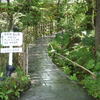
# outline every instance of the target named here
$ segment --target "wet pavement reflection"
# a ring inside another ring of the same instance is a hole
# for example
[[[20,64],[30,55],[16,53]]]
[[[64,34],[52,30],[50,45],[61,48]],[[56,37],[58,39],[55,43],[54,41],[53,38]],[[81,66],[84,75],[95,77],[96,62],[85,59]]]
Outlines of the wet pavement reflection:
[[[21,100],[93,100],[93,98],[89,96],[85,90],[81,87],[77,85],[78,84],[68,79],[68,77],[55,65],[53,63],[51,59],[48,55],[47,50],[48,44],[51,38],[45,37],[37,40],[35,44],[31,45],[29,51],[29,73],[31,77],[32,86],[28,91],[24,93],[20,99]]]

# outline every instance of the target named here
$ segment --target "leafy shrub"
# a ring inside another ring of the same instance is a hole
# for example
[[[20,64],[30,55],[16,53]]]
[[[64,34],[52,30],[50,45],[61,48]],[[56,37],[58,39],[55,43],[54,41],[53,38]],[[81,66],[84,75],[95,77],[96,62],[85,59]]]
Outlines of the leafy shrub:
[[[70,66],[64,66],[63,68],[64,72],[68,75],[70,75],[71,71],[72,70],[68,67]]]
[[[95,71],[98,72],[100,72],[100,62],[98,62],[95,67]]]
[[[96,79],[94,79],[89,76],[87,77],[83,80],[83,82],[88,91],[90,95],[94,96],[96,98],[100,98],[100,76]]]
[[[76,74],[74,74],[70,76],[70,79],[76,81],[79,79],[77,78]]]
[[[77,67],[68,61],[65,60],[61,58],[55,54],[53,52],[53,56],[51,51],[52,58],[55,64],[56,64],[61,67],[66,74],[69,75],[70,79],[73,80],[79,80],[81,84],[85,86],[85,87],[89,93],[91,95],[95,97],[96,98],[100,99],[100,72],[99,74],[100,70],[100,63],[99,61],[96,65],[95,58],[95,56],[93,51],[94,43],[93,45],[94,39],[92,35],[92,37],[90,36],[86,36],[82,37],[81,41],[76,42],[75,37],[75,36],[68,37],[70,36],[68,35],[66,35],[66,39],[67,38],[69,38],[68,41],[66,41],[67,39],[64,40],[63,38],[65,35],[63,34],[58,35],[60,34],[58,34],[56,38],[51,42],[51,46],[52,45],[54,50],[56,51],[54,52],[60,53],[60,54],[85,67],[93,72],[97,74],[97,79],[94,79],[90,77],[88,73],[81,69]],[[49,51],[53,49],[49,47]]]
[[[28,76],[25,75],[23,71],[19,68],[17,70],[17,76],[15,77],[9,77],[4,80],[5,81],[0,81],[0,99],[3,100],[16,100],[16,98],[19,98],[22,92],[28,89],[30,85],[30,81]]]

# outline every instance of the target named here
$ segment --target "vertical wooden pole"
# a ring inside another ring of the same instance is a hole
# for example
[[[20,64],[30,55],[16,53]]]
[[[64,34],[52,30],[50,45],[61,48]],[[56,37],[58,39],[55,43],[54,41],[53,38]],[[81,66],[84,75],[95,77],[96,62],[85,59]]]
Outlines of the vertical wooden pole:
[[[22,48],[24,48],[23,52],[24,50],[22,58],[23,56],[22,60],[23,58],[23,69],[25,73],[25,57],[26,59],[25,53],[26,49],[25,51],[25,46]]]
[[[26,74],[28,74],[28,46],[26,49]]]
[[[13,58],[13,53],[11,51],[9,54],[9,63],[8,64],[12,66]],[[12,49],[14,47],[11,46],[8,48]]]

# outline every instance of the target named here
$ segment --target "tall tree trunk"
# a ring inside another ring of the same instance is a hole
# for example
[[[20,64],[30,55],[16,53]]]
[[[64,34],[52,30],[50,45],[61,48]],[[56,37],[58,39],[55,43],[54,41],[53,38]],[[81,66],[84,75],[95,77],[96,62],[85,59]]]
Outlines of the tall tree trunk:
[[[96,10],[97,8],[96,17],[96,34],[95,38],[96,42],[96,51],[97,57],[97,61],[100,61],[100,0],[97,0],[96,3]]]
[[[87,29],[89,31],[89,30],[92,30],[94,28],[94,24],[92,20],[94,20],[94,18],[92,17],[93,16],[93,11],[94,9],[93,9],[93,1],[92,0],[86,0],[87,3],[88,5],[88,11],[86,12],[87,17],[90,17],[88,18]],[[92,18],[93,18],[93,19]]]
[[[13,28],[13,14],[8,13],[8,21],[9,19],[8,31],[11,31]]]
[[[13,15],[10,11],[10,7],[9,9],[10,4],[10,0],[7,0],[8,12],[7,10],[8,16],[9,23],[8,26],[8,31],[11,31],[13,27]]]
[[[60,4],[61,0],[58,0],[57,5],[57,31],[58,33],[60,31],[59,27],[60,28],[59,26],[60,22],[60,18],[61,20],[60,15]]]

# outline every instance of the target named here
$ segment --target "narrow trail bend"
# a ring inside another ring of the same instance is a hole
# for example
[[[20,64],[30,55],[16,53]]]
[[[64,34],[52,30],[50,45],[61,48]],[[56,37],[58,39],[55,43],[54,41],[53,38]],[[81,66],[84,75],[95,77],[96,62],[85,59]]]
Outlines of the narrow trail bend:
[[[20,99],[21,100],[95,100],[91,97],[90,97],[84,89],[76,84],[76,83],[68,79],[64,73],[54,64],[53,63],[51,59],[48,55],[47,50],[48,44],[50,40],[50,38],[49,37],[45,37],[37,40],[35,44],[31,45],[29,51],[29,73],[31,77],[32,82],[32,86],[28,91],[24,93]]]

